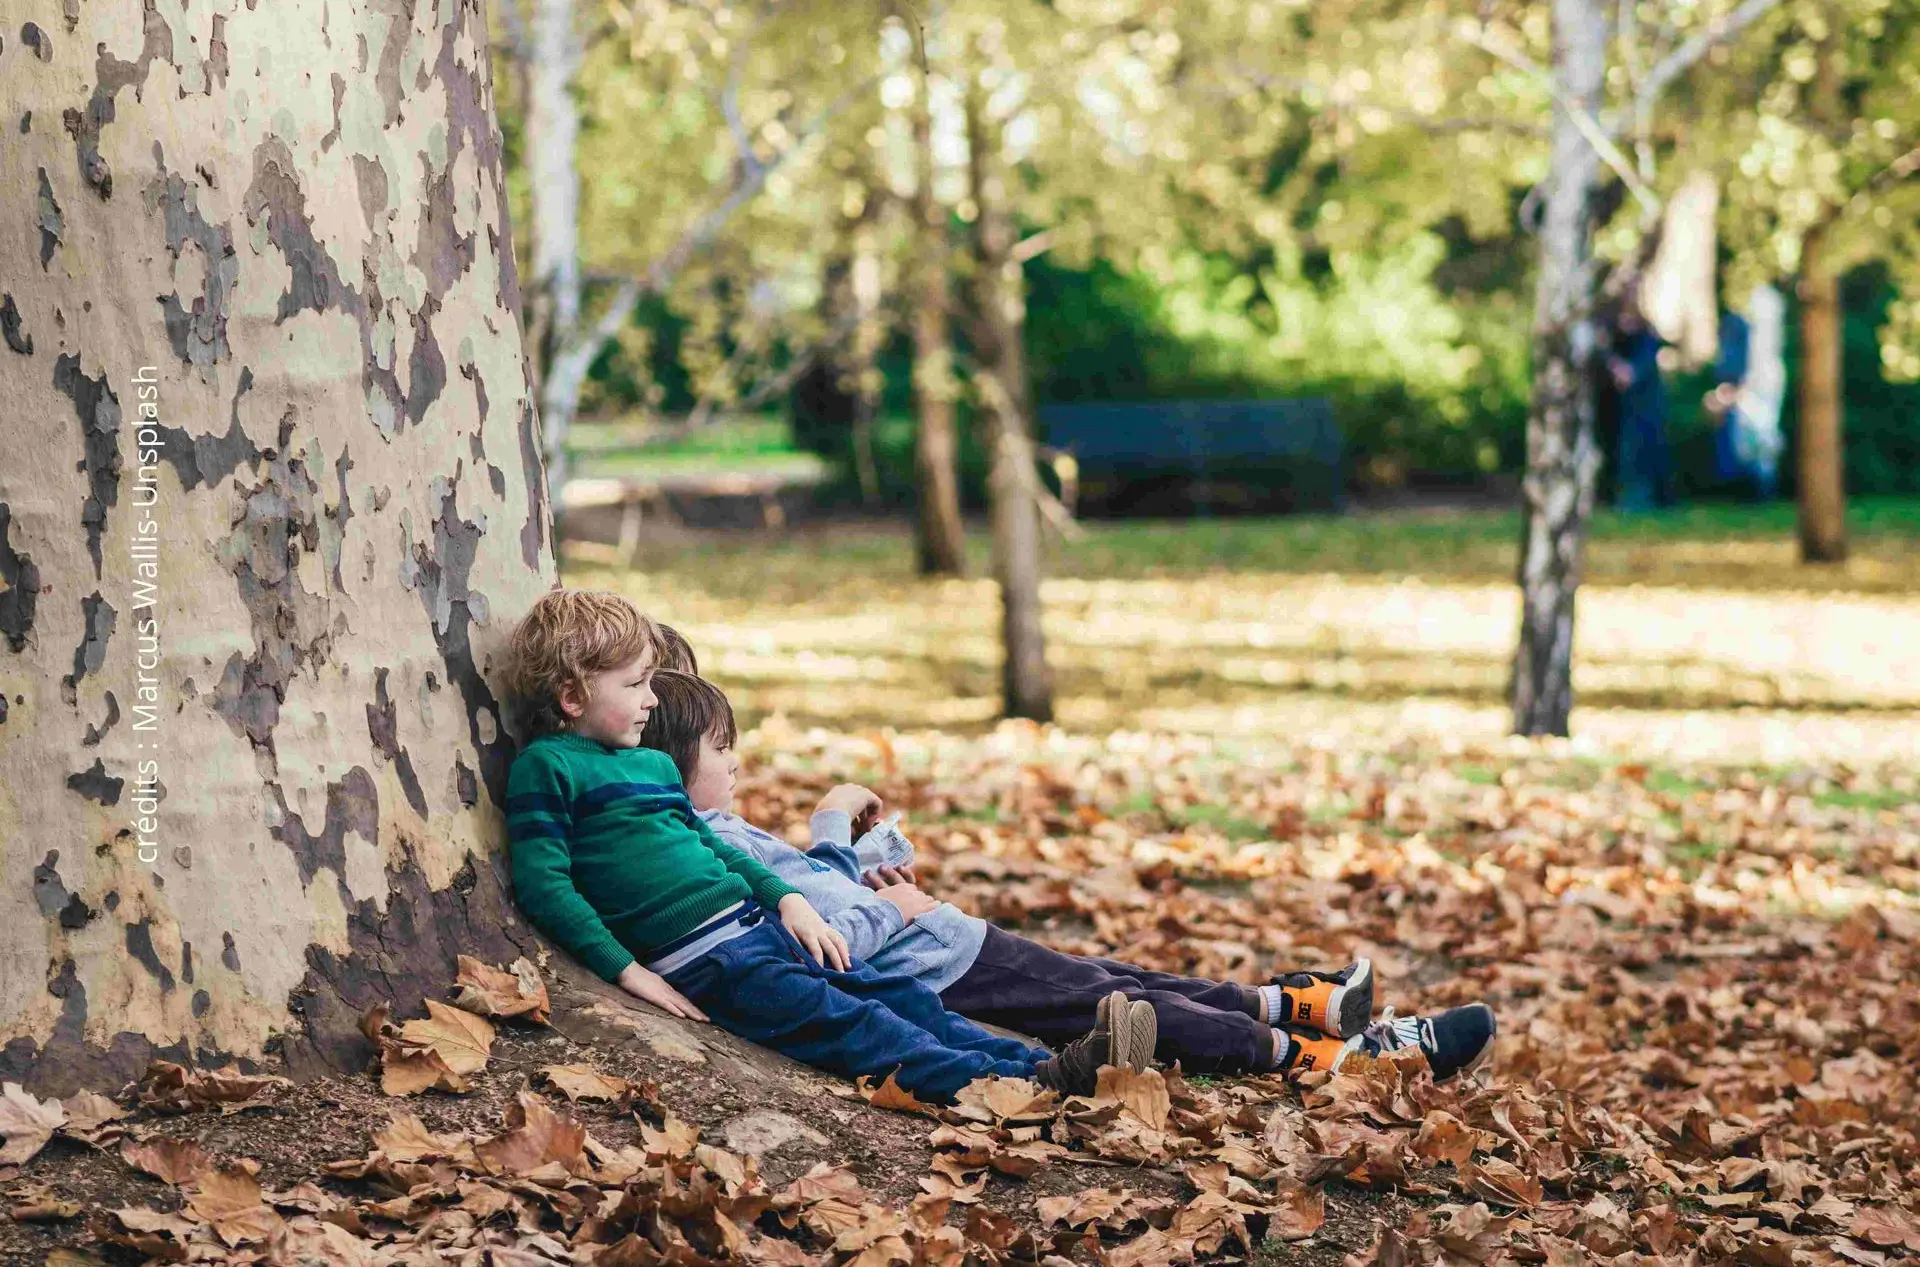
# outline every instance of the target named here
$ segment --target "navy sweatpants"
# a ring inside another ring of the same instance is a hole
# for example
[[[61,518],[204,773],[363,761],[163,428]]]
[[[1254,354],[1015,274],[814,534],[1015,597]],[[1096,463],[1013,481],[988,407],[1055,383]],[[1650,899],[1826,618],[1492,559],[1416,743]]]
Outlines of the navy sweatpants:
[[[898,1084],[924,1101],[944,1103],[973,1079],[988,1075],[1031,1078],[1049,1052],[992,1034],[946,1008],[940,996],[914,978],[882,973],[857,960],[846,973],[818,965],[775,917],[768,916],[750,931],[666,976],[665,980],[728,1031],[818,1068],[847,1076],[896,1077]],[[1090,1011],[1081,1033],[1093,1025]]]
[[[990,925],[979,955],[970,969],[938,996],[948,1008],[967,1017],[1017,1030],[1058,1046],[1090,1030],[1099,1001],[1114,989],[1154,1005],[1158,1027],[1157,1058],[1166,1064],[1178,1059],[1186,1072],[1220,1074],[1260,1071],[1272,1067],[1275,1042],[1273,1031],[1246,1010],[1251,990],[1239,985],[1161,973],[1114,961],[1069,955]]]

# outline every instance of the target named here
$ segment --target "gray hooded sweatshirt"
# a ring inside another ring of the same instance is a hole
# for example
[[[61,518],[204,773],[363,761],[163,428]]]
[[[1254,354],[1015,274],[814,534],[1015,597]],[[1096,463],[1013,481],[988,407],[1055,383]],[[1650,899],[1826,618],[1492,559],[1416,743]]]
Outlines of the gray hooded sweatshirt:
[[[898,909],[860,882],[861,875],[878,867],[911,865],[913,845],[888,822],[851,843],[852,819],[843,811],[816,812],[809,823],[813,846],[805,852],[729,813],[710,809],[699,815],[719,838],[755,858],[787,884],[798,890],[822,917],[846,938],[851,955],[880,971],[915,977],[938,993],[965,975],[979,956],[987,925],[946,902],[905,925]]]

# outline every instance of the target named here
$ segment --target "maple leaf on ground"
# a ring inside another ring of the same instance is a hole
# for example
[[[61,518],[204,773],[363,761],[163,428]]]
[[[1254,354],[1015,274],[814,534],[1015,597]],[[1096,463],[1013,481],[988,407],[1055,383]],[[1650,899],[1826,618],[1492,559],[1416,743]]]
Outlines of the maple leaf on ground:
[[[547,1024],[550,1005],[547,989],[536,968],[524,957],[516,960],[509,970],[498,969],[470,956],[459,955],[453,1003],[458,1007],[477,1014],[501,1018],[524,1017],[531,1023]]]
[[[1490,1157],[1480,1162],[1467,1162],[1459,1168],[1461,1184],[1469,1191],[1488,1200],[1511,1206],[1527,1208],[1539,1204],[1544,1195],[1543,1186],[1538,1179],[1527,1174],[1511,1163],[1496,1157]]]
[[[474,1152],[488,1173],[526,1178],[554,1166],[563,1176],[585,1176],[593,1169],[584,1152],[585,1127],[555,1112],[542,1098],[522,1092],[506,1111],[504,1132],[475,1146]]]
[[[974,1080],[957,1093],[950,1115],[965,1120],[993,1124],[1029,1124],[1043,1122],[1050,1118],[1059,1102],[1058,1094],[1028,1079],[988,1077]]]
[[[9,1216],[17,1223],[61,1222],[78,1217],[85,1209],[79,1203],[63,1198],[43,1187],[15,1188],[10,1195]]]
[[[191,1184],[214,1169],[214,1162],[195,1142],[160,1136],[138,1141],[127,1140],[122,1144],[121,1157],[128,1165],[176,1186]]]
[[[122,1122],[129,1112],[107,1097],[90,1091],[83,1091],[61,1101],[67,1119],[60,1129],[61,1134],[101,1148],[122,1137],[127,1130]]]
[[[1102,1066],[1097,1075],[1095,1102],[1116,1101],[1153,1131],[1165,1129],[1171,1107],[1166,1080],[1159,1070],[1149,1069],[1137,1073],[1129,1069],[1116,1066]]]
[[[1474,1152],[1476,1139],[1475,1133],[1444,1110],[1434,1109],[1425,1116],[1411,1146],[1414,1155],[1429,1164],[1448,1163],[1458,1168],[1468,1161]]]
[[[0,1085],[0,1142],[0,1165],[19,1165],[34,1157],[66,1120],[66,1112],[58,1100],[39,1100],[17,1083],[9,1082]]]
[[[273,1100],[269,1093],[291,1088],[293,1082],[282,1076],[248,1074],[232,1069],[199,1070],[156,1059],[150,1063],[137,1091],[140,1106],[167,1112],[189,1112],[218,1107],[224,1115],[272,1105]]]
[[[856,1079],[856,1088],[863,1099],[875,1108],[916,1114],[937,1118],[942,1116],[940,1109],[920,1100],[898,1084],[893,1074],[889,1073],[884,1082],[873,1088],[870,1078],[863,1077]]]
[[[209,1225],[220,1239],[231,1247],[268,1238],[282,1225],[280,1216],[264,1204],[259,1184],[253,1173],[241,1165],[210,1171],[200,1176],[187,1196],[186,1210]]]
[[[634,1084],[623,1078],[603,1074],[584,1064],[543,1065],[537,1073],[543,1080],[564,1094],[569,1101],[590,1100],[617,1100],[623,1095],[638,1089]]]
[[[1848,1234],[1855,1239],[1880,1248],[1903,1248],[1920,1252],[1920,1223],[1910,1211],[1896,1206],[1871,1206],[1858,1209]]]

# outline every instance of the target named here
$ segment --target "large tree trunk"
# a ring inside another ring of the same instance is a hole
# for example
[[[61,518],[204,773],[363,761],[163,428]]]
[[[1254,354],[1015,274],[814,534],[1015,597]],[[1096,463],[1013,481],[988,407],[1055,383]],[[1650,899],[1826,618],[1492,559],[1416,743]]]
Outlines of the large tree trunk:
[[[295,1070],[363,1065],[357,1015],[380,998],[406,1012],[445,987],[457,951],[501,962],[533,944],[506,898],[494,856],[511,747],[495,685],[505,630],[556,577],[535,410],[524,360],[482,0],[381,8],[306,0],[210,7],[18,0],[0,75],[7,138],[0,150],[0,288],[20,327],[0,356],[9,461],[0,464],[0,628],[8,687],[0,720],[0,1075],[49,1093],[125,1082],[154,1054],[205,1062],[283,1054]],[[39,56],[11,38],[24,21]]]
[[[1533,396],[1527,429],[1528,463],[1524,486],[1524,523],[1519,582],[1522,592],[1522,621],[1510,687],[1514,730],[1523,735],[1567,735],[1573,701],[1571,680],[1575,597],[1580,578],[1584,538],[1593,503],[1599,457],[1594,438],[1595,393],[1591,378],[1595,339],[1593,312],[1595,280],[1591,249],[1593,200],[1601,162],[1567,109],[1557,106],[1543,222],[1532,346]],[[1598,106],[1605,73],[1606,24],[1604,7],[1596,0],[1553,0],[1553,73],[1564,98],[1591,112]]]
[[[1053,692],[1042,627],[1040,537],[1031,404],[1024,353],[1024,282],[1020,264],[1012,258],[1013,233],[999,161],[999,138],[983,116],[982,104],[970,93],[967,106],[971,191],[977,211],[975,285],[977,385],[980,396],[985,449],[989,456],[989,493],[993,565],[1002,601],[1003,707],[1006,716],[1048,721],[1053,716]]]
[[[526,162],[531,195],[532,272],[530,333],[537,362],[545,461],[555,490],[563,487],[566,477],[566,442],[584,381],[586,364],[556,360],[556,353],[578,338],[582,302],[579,233],[580,186],[576,159],[580,121],[573,85],[582,50],[575,32],[572,0],[533,0],[528,59],[526,113]]]
[[[930,96],[931,84],[924,33],[915,36],[920,75],[911,115],[916,167],[913,304],[914,380],[917,420],[915,454],[918,506],[916,525],[916,561],[922,575],[962,575],[965,569],[964,531],[961,517],[957,477],[958,454],[950,332],[947,229],[945,209],[934,196]]]

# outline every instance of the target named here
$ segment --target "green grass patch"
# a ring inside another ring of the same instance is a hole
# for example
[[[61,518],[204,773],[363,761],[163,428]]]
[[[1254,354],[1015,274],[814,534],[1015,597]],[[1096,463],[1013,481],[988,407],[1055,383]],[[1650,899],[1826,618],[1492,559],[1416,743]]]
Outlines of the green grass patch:
[[[1817,794],[1812,798],[1815,805],[1827,808],[1862,809],[1873,811],[1896,810],[1912,803],[1912,797],[1889,791],[1858,791],[1835,789]]]

